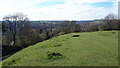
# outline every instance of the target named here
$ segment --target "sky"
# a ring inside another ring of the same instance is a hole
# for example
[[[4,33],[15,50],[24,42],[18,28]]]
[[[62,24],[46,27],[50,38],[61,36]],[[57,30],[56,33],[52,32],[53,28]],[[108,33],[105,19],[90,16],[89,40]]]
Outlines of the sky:
[[[105,17],[107,15],[111,13],[116,14],[117,16],[118,12],[118,1],[120,0],[0,0],[0,20],[2,20],[2,19],[5,15],[12,14],[17,12],[21,12],[27,15],[30,20],[86,20],[101,19]]]

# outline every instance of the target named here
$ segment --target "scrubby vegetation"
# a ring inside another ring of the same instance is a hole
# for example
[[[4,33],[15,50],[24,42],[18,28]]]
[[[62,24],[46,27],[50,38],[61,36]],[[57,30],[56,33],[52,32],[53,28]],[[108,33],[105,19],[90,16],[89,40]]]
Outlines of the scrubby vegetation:
[[[61,53],[57,52],[48,52],[48,55],[47,56],[49,60],[53,60],[62,58],[63,57]]]

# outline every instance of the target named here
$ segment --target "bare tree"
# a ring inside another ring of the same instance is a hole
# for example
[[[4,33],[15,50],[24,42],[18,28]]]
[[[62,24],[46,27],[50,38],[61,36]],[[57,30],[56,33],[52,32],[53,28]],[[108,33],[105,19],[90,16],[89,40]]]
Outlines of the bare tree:
[[[9,25],[9,32],[13,35],[13,39],[10,40],[12,40],[10,44],[11,45],[15,45],[16,41],[16,36],[18,33],[20,29],[21,26],[21,30],[23,25],[24,26],[23,24],[20,26],[19,23],[27,23],[29,22],[29,20],[27,16],[28,15],[26,15],[22,13],[13,13],[15,14],[10,14],[3,17],[3,23],[9,23],[8,27]],[[18,26],[19,28],[17,28]]]
[[[108,14],[103,20],[104,26],[102,27],[106,30],[111,30],[119,28],[118,27],[117,16],[113,14]]]

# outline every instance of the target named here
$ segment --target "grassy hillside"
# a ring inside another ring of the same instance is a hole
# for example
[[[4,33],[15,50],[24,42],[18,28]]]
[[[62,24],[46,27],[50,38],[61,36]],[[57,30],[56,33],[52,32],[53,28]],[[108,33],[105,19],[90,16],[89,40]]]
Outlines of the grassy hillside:
[[[118,62],[118,31],[99,31],[97,32],[91,32],[77,33],[73,33],[65,35],[64,35],[57,37],[51,39],[34,45],[24,49],[17,53],[7,59],[3,61],[3,65],[23,66],[104,66],[108,65],[113,66],[117,66]],[[81,35],[78,37],[72,37],[72,35],[76,35],[77,34]],[[50,55],[54,53],[58,53],[61,55],[54,55],[52,56]]]
[[[0,68],[2,67],[2,62],[0,60]]]

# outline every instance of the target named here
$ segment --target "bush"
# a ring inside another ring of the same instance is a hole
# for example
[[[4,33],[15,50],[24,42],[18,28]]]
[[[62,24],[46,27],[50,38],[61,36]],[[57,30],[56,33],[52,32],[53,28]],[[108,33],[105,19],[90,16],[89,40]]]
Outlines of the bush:
[[[51,52],[53,53],[48,53],[47,56],[49,60],[59,59],[63,57],[63,55],[61,53],[57,52]]]

